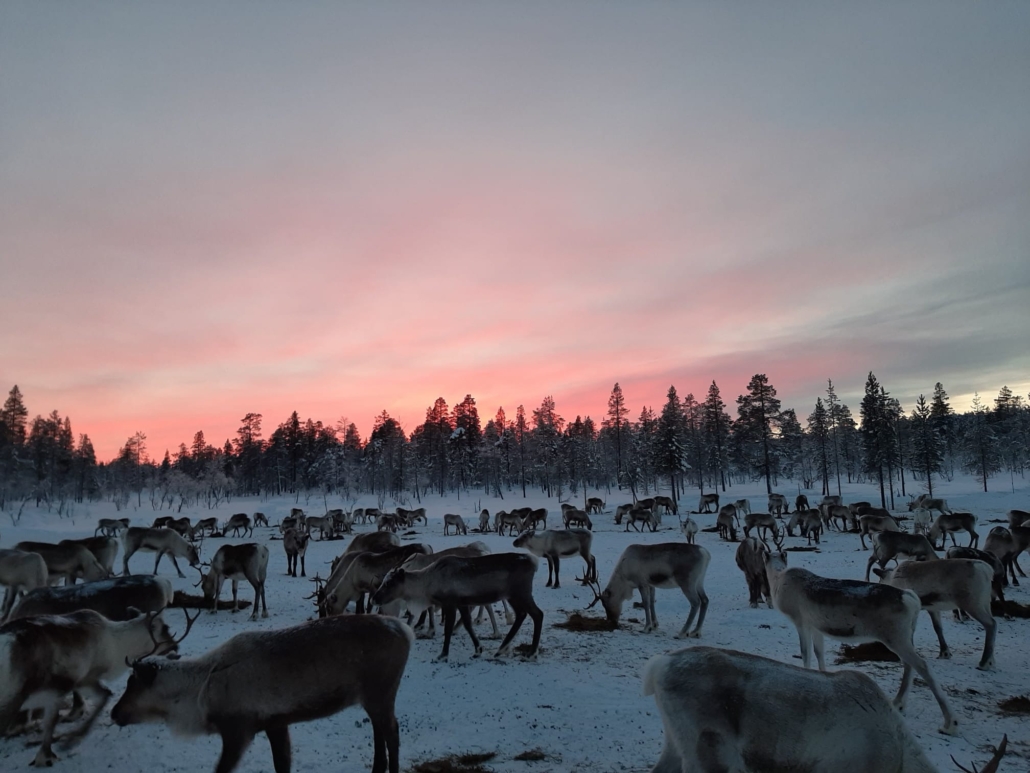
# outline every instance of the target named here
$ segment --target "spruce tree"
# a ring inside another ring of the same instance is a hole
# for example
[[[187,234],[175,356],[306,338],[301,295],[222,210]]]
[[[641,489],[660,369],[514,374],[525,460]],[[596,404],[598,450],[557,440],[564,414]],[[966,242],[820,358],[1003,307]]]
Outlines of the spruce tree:
[[[876,475],[879,484],[882,507],[886,508],[887,502],[884,484],[884,469],[887,452],[884,446],[883,427],[886,420],[880,385],[871,370],[868,375],[861,407],[861,432],[865,472]]]
[[[747,429],[750,439],[761,448],[760,470],[766,481],[768,493],[772,494],[772,477],[775,471],[772,447],[773,427],[778,423],[780,416],[780,402],[776,395],[776,390],[769,382],[766,374],[755,374],[748,385],[748,394],[737,397],[738,414],[741,424]]]
[[[821,399],[817,398],[815,409],[809,416],[807,421],[809,434],[815,446],[819,468],[819,473],[822,484],[822,493],[825,497],[829,493],[830,454],[828,454],[831,436],[831,422],[829,414]]]
[[[924,395],[920,394],[911,416],[911,454],[910,465],[913,472],[925,478],[929,496],[933,497],[933,476],[941,472],[943,465],[944,445],[942,437],[933,422],[930,407]]]
[[[941,383],[936,382],[931,403],[931,416],[935,427],[943,439],[945,445],[946,459],[953,465],[955,446],[954,423],[954,412],[950,404],[948,395]]]
[[[613,437],[616,456],[616,479],[620,490],[623,482],[623,445],[626,439],[629,410],[626,406],[623,392],[618,382],[616,382],[609,397],[606,424],[611,428]]]
[[[16,446],[21,446],[25,444],[27,437],[28,412],[18,386],[14,384],[0,412],[0,419],[6,426],[6,440]]]
[[[726,404],[722,401],[720,391],[714,379],[709,388],[703,407],[703,428],[708,455],[707,464],[713,473],[713,480],[717,479],[724,493],[726,489],[726,474],[729,440],[729,435],[731,420],[725,410]]]
[[[844,417],[843,411],[848,409],[841,402],[836,393],[832,380],[827,379],[827,416],[830,435],[833,447],[833,460],[837,484],[838,496],[842,495],[840,468],[840,463],[842,440],[841,423]],[[829,493],[828,489],[825,494]]]
[[[963,448],[966,470],[974,474],[981,480],[984,492],[988,490],[987,483],[989,478],[1001,470],[1001,463],[998,439],[989,421],[988,413],[978,394],[974,393],[971,409],[970,422],[963,440]]]

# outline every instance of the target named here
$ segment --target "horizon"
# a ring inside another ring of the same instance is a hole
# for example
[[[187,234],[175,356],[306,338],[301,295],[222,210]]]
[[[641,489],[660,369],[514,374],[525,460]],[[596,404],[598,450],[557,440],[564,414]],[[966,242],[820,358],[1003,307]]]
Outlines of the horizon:
[[[793,2],[772,7],[608,5],[574,2],[538,7],[481,7],[447,2],[357,6],[226,3],[128,6],[100,1],[81,6],[5,5],[0,35],[0,207],[0,385],[19,385],[32,416],[57,410],[108,459],[138,430],[158,458],[202,430],[213,445],[233,437],[245,412],[262,413],[266,435],[292,412],[332,425],[345,416],[366,436],[383,409],[410,432],[439,395],[451,405],[471,393],[484,420],[553,395],[560,415],[603,417],[613,383],[621,383],[634,419],[644,405],[660,408],[669,385],[700,398],[715,379],[730,410],[753,373],[766,373],[784,404],[806,417],[829,376],[854,412],[870,369],[907,410],[939,380],[961,411],[976,390],[989,403],[1003,384],[1024,397],[1030,390],[1030,142],[1029,71],[1030,3],[828,6]]]

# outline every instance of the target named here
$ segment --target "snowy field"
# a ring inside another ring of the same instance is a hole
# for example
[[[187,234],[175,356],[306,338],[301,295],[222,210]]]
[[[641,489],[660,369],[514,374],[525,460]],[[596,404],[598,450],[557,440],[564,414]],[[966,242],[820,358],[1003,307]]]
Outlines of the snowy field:
[[[677,589],[657,593],[658,633],[642,633],[643,610],[626,608],[619,631],[575,634],[552,627],[571,612],[583,610],[594,596],[573,580],[584,569],[581,559],[562,561],[562,588],[546,589],[546,562],[542,561],[536,580],[536,600],[546,614],[538,661],[474,659],[465,632],[457,631],[448,664],[433,663],[442,639],[416,641],[398,696],[402,771],[419,761],[467,751],[498,753],[488,765],[500,773],[558,771],[648,771],[659,757],[663,730],[652,698],[641,697],[640,668],[650,656],[694,643],[736,649],[800,664],[795,628],[776,610],[749,608],[745,580],[733,561],[736,545],[720,541],[714,533],[700,533],[698,541],[713,554],[705,584],[711,602],[700,640],[681,642],[673,639],[689,612],[686,600]],[[928,616],[922,614],[915,641],[947,693],[960,724],[960,738],[938,735],[941,714],[928,689],[917,682],[910,696],[906,721],[940,770],[956,770],[948,755],[982,766],[1005,732],[1011,741],[1001,771],[1027,771],[1030,754],[1030,722],[998,713],[997,700],[1030,692],[1030,620],[1000,620],[994,672],[976,671],[985,636],[979,624],[944,618],[945,634],[955,656],[949,661],[936,660],[937,644]],[[105,713],[87,739],[55,765],[63,773],[89,773],[102,770],[159,772],[213,770],[220,748],[219,738],[179,739],[159,724],[116,728]],[[199,655],[240,631],[291,626],[314,617],[309,580],[286,577],[286,559],[275,529],[260,528],[253,538],[269,545],[268,619],[249,623],[246,613],[204,613],[181,648],[184,657]],[[295,771],[362,771],[372,767],[372,732],[362,711],[355,707],[326,720],[292,727]],[[76,507],[70,518],[27,509],[16,528],[5,517],[0,529],[0,547],[10,547],[22,540],[46,540],[92,535],[97,518],[129,516],[135,525],[149,525],[157,515],[145,502],[143,508],[117,514],[110,503]],[[513,550],[511,538],[470,533],[468,538],[443,536],[442,514],[457,511],[475,526],[478,504],[493,512],[526,504],[548,507],[551,528],[560,524],[558,501],[531,493],[526,501],[512,492],[505,501],[474,497],[425,500],[430,525],[416,527],[417,539],[440,549],[482,538],[494,552]],[[955,508],[977,514],[981,544],[992,526],[1011,508],[1030,509],[1030,484],[1018,480],[1015,493],[982,493],[971,479],[960,479],[934,490]],[[594,547],[602,588],[625,545],[683,540],[673,516],[657,534],[628,534],[613,523],[614,507],[629,497],[590,491],[607,500],[607,512],[594,518]],[[830,577],[862,579],[868,553],[861,551],[858,535],[830,532],[818,553],[790,553],[790,563]],[[201,509],[181,513],[194,520],[215,515],[222,521],[234,512],[263,512],[276,524],[295,505],[312,515],[324,511],[322,498],[235,501],[217,511]],[[347,541],[312,542],[307,555],[308,575],[329,573],[328,561],[345,549]],[[35,753],[22,738],[0,740],[0,770],[26,767]],[[892,697],[901,678],[901,664],[868,664],[861,666]],[[239,769],[253,773],[273,769],[267,743],[259,736]],[[723,501],[749,496],[756,511],[764,509],[764,485],[730,488]],[[848,486],[844,501],[878,500],[871,486]],[[540,762],[514,761],[515,756],[528,749],[540,749],[549,756]],[[150,571],[154,554],[138,554],[130,564],[135,572]],[[1030,582],[1006,592],[1015,601],[1030,603]],[[173,630],[182,631],[182,611],[165,613]],[[194,571],[184,580],[174,579],[175,587],[193,593]],[[515,643],[528,642],[533,628],[528,618]],[[208,540],[202,558],[207,561],[223,540]],[[714,514],[695,516],[702,528],[714,525]],[[828,663],[833,663],[838,645],[827,640]],[[171,565],[164,559],[160,573],[175,578]],[[243,584],[240,597],[252,600],[251,589]],[[801,538],[788,538],[786,546],[807,544]],[[780,488],[792,502],[796,489]],[[111,686],[120,696],[125,679]],[[331,498],[329,508],[349,505]],[[478,631],[485,636],[490,628],[485,620]],[[368,496],[359,506],[377,504]],[[484,641],[490,653],[498,642]]]

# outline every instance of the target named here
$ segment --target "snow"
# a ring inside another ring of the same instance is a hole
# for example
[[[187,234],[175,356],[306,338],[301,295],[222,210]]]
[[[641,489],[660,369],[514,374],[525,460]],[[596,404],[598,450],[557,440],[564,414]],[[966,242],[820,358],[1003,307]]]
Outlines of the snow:
[[[562,560],[562,588],[547,589],[545,565],[538,571],[535,596],[546,616],[538,661],[473,659],[467,635],[456,631],[449,663],[433,663],[443,638],[415,642],[397,702],[403,771],[418,761],[466,751],[497,751],[489,766],[500,773],[544,771],[649,771],[659,757],[664,732],[652,698],[641,696],[641,669],[651,656],[694,644],[732,648],[799,664],[797,635],[790,621],[776,610],[749,608],[745,580],[733,561],[736,545],[720,541],[715,533],[700,532],[697,540],[713,554],[705,584],[711,602],[700,640],[674,640],[690,608],[679,590],[661,590],[656,601],[660,631],[642,633],[643,611],[626,607],[617,632],[575,633],[554,628],[569,612],[583,611],[594,595],[573,580],[584,568],[580,558]],[[999,621],[995,671],[977,672],[984,631],[975,621],[959,624],[944,616],[945,633],[954,655],[950,661],[937,660],[938,645],[927,615],[921,615],[915,641],[947,693],[960,724],[960,738],[938,735],[941,714],[929,690],[918,682],[910,694],[906,720],[930,758],[942,771],[955,769],[949,757],[981,766],[1005,732],[1011,743],[1001,771],[1026,770],[1030,747],[1028,722],[997,713],[997,700],[1030,692],[1030,620]],[[157,772],[213,770],[221,746],[218,737],[176,738],[162,724],[115,728],[106,711],[86,740],[55,765],[63,773],[85,773],[102,769]],[[181,647],[184,657],[201,655],[238,632],[296,625],[313,616],[313,602],[302,600],[314,587],[307,579],[286,577],[286,557],[274,529],[258,528],[253,536],[271,549],[266,593],[271,617],[249,622],[248,612],[204,614]],[[369,770],[372,758],[372,731],[363,712],[355,707],[333,717],[292,728],[295,770]],[[560,526],[559,502],[536,493],[524,500],[513,491],[503,500],[470,495],[424,498],[430,526],[417,526],[418,538],[439,549],[482,539],[494,552],[513,550],[512,538],[470,533],[467,538],[443,536],[442,514],[457,511],[476,524],[480,508],[548,507],[550,527]],[[22,540],[48,540],[91,535],[98,518],[128,515],[135,525],[147,525],[159,514],[148,507],[119,512],[109,503],[76,506],[69,517],[27,509],[18,525],[1,528],[0,546],[9,547]],[[606,513],[594,518],[594,551],[603,587],[625,545],[683,540],[675,517],[666,517],[659,533],[627,533],[613,522],[614,508],[630,496],[590,490],[607,501]],[[1030,484],[1018,480],[1016,492],[979,492],[977,480],[961,478],[934,488],[955,509],[976,513],[981,540],[1009,508],[1030,509]],[[829,532],[818,553],[790,553],[790,563],[829,577],[862,579],[868,552],[860,550],[858,535]],[[321,497],[235,500],[216,511],[199,508],[182,514],[194,519],[216,515],[222,522],[235,512],[265,512],[273,524],[298,505],[314,516],[326,509]],[[307,550],[308,574],[328,575],[330,561],[348,542],[314,540]],[[27,766],[32,754],[22,738],[0,740],[0,769]],[[900,664],[858,665],[892,697],[902,678]],[[238,770],[254,773],[273,769],[267,743],[259,737]],[[764,484],[731,487],[721,501],[749,498],[757,511],[765,504]],[[846,486],[843,501],[879,500],[871,485]],[[180,580],[164,561],[160,570],[179,590],[194,593],[192,573]],[[537,747],[550,756],[542,762],[514,761],[513,756]],[[1005,592],[1013,600],[1030,604],[1029,582]],[[152,569],[152,553],[130,561],[137,573]],[[173,630],[182,630],[182,610],[170,610],[165,616]],[[533,628],[528,618],[514,643],[528,642]],[[693,516],[702,529],[714,525],[716,514]],[[207,540],[202,558],[209,557],[223,540]],[[252,600],[250,585],[241,582],[240,598]],[[838,644],[826,642],[831,669]],[[375,506],[374,498],[365,496],[356,506]],[[808,544],[798,537],[787,539],[787,546]],[[350,505],[331,497],[328,508]],[[792,483],[780,488],[793,501]],[[118,696],[126,677],[111,685]],[[487,636],[490,625],[485,620],[478,632]],[[500,643],[484,640],[490,654]],[[897,500],[898,510],[906,513],[906,500]],[[696,491],[683,497],[693,507]]]

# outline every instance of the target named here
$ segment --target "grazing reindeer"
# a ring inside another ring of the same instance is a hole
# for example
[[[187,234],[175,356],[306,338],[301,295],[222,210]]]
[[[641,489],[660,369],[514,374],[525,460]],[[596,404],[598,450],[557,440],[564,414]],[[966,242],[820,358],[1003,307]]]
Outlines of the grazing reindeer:
[[[601,514],[603,511],[606,503],[601,499],[597,497],[592,497],[587,499],[585,508],[586,512],[596,514]]]
[[[165,527],[171,529],[184,538],[188,539],[192,537],[193,529],[190,519],[184,515],[183,517],[171,520]]]
[[[318,517],[313,516],[306,519],[305,526],[307,533],[311,534],[316,528],[319,532],[319,541],[324,540],[326,531],[332,533],[334,525],[334,520],[330,515]]]
[[[897,522],[892,516],[868,513],[859,516],[860,541],[862,545],[863,550],[867,549],[864,539],[866,535],[871,535],[877,532],[901,532],[900,528]]]
[[[636,505],[630,503],[617,506],[615,512],[614,521],[616,525],[621,525],[623,517],[633,510]]]
[[[349,567],[344,571],[335,587],[326,589],[327,597],[326,603],[328,616],[341,615],[351,601],[355,601],[358,612],[364,611],[361,600],[365,594],[371,594],[379,585],[388,572],[400,565],[412,555],[432,553],[432,549],[427,545],[416,543],[378,553],[365,552],[356,554],[350,561]]]
[[[192,534],[194,539],[199,536],[212,535],[219,531],[219,527],[217,518],[213,517],[202,519],[201,518],[193,528]]]
[[[310,534],[306,532],[301,532],[295,529],[288,529],[283,536],[284,549],[286,553],[288,565],[287,575],[297,578],[297,569],[298,557],[300,563],[301,577],[306,576],[305,557],[307,548],[310,538]]]
[[[388,531],[396,533],[404,526],[404,522],[395,514],[387,513],[380,513],[376,519],[376,527],[377,531]]]
[[[232,536],[237,537],[241,531],[244,532],[244,536],[248,537],[252,536],[253,529],[250,517],[244,513],[239,513],[231,516],[223,530],[223,536],[228,536],[229,531],[232,530]]]
[[[269,523],[267,517],[264,513],[260,512],[254,512],[253,522],[255,527],[261,526],[265,527],[269,527]]]
[[[779,532],[779,527],[776,520],[773,515],[766,513],[750,513],[745,516],[744,523],[744,536],[748,538],[752,529],[756,529],[760,535],[764,533],[767,537],[770,530],[775,537]]]
[[[437,660],[446,662],[457,614],[469,634],[474,646],[474,657],[481,655],[483,649],[472,625],[470,607],[507,600],[515,615],[512,625],[494,657],[500,657],[508,653],[510,644],[527,616],[532,618],[534,626],[532,645],[526,657],[535,658],[538,652],[544,614],[536,604],[532,594],[533,579],[537,568],[537,558],[519,553],[502,553],[473,557],[446,556],[422,570],[410,571],[401,566],[388,573],[372,597],[372,603],[382,606],[401,599],[410,607],[441,607],[444,620],[444,647]]]
[[[655,496],[654,499],[655,504],[654,509],[657,512],[663,512],[667,514],[673,514],[678,515],[678,506],[676,502],[672,497],[664,496]]]
[[[842,505],[842,498],[838,495],[824,495],[821,501],[820,505]]]
[[[802,532],[807,539],[809,546],[814,538],[816,544],[819,545],[823,528],[822,518],[818,509],[810,509],[803,512],[801,526]]]
[[[27,593],[36,589],[48,587],[48,571],[46,563],[39,554],[15,549],[0,549],[0,585],[7,587],[0,615],[0,621],[6,620],[20,594]]]
[[[719,493],[712,493],[710,494],[701,494],[700,496],[698,508],[698,513],[710,513],[714,511],[712,509],[713,505],[717,512],[719,508]]]
[[[970,513],[947,513],[939,516],[931,527],[928,535],[931,542],[937,544],[938,538],[942,541],[939,549],[944,549],[946,538],[950,533],[953,545],[957,545],[954,532],[965,531],[970,534],[970,540],[969,547],[977,547],[980,538],[974,528],[976,521],[976,516]]]
[[[806,535],[804,520],[807,511],[796,509],[785,527],[787,536],[794,536],[794,529],[798,528],[802,537]]]
[[[725,515],[734,519],[738,527],[740,526],[739,509],[733,504],[725,504],[719,510],[719,515]]]
[[[803,771],[810,773],[872,772],[881,773],[937,773],[889,699],[868,675],[852,670],[823,674],[752,654],[709,647],[692,647],[652,657],[643,668],[643,694],[654,696],[666,732],[662,754],[652,773],[735,771]],[[1008,743],[1006,736],[982,773],[996,773]]]
[[[951,652],[944,638],[939,612],[957,609],[968,614],[983,625],[986,633],[983,654],[977,669],[988,670],[994,667],[994,645],[998,626],[990,610],[994,571],[991,565],[977,559],[959,559],[943,561],[907,562],[889,570],[875,569],[882,582],[896,588],[912,590],[917,594],[924,609],[929,613],[940,644],[940,658],[951,658]]]
[[[562,517],[564,525],[566,529],[572,528],[573,526],[592,530],[592,522],[587,513],[583,510],[574,508],[563,509]]]
[[[316,583],[316,591],[306,598],[315,599],[320,618],[328,615],[328,596],[337,586],[355,558],[363,552],[381,553],[400,547],[400,539],[393,532],[372,532],[355,536],[344,552],[332,561],[331,575],[324,582],[317,576],[311,581]],[[362,594],[357,603],[358,609],[364,611],[364,598]]]
[[[129,661],[150,654],[169,654],[175,652],[197,617],[188,619],[186,633],[177,641],[170,633],[166,624],[156,615],[141,613],[127,622],[112,622],[93,610],[83,610],[68,615],[22,618],[0,626],[0,670],[5,676],[5,683],[0,689],[0,734],[6,731],[21,708],[43,708],[44,733],[41,746],[32,764],[38,767],[52,765],[58,758],[51,748],[58,717],[59,704],[67,693],[72,692],[97,700],[98,704],[75,731],[65,736],[65,747],[71,748],[86,735],[111,696],[111,692],[101,681],[117,677],[125,670]]]
[[[826,505],[820,505],[826,519],[829,523],[838,527],[839,531],[843,532],[851,528],[858,528],[858,523],[854,514],[849,507],[844,506],[837,504],[830,504]]]
[[[796,498],[795,503],[795,511],[805,510],[809,509],[809,502],[807,496],[799,493]]]
[[[925,560],[934,560],[939,559],[929,540],[923,535],[889,531],[871,534],[872,552],[867,564],[865,579],[868,583],[870,576],[870,572],[875,562],[881,569],[885,569],[888,562],[894,560],[899,563],[899,555],[910,559]]]
[[[931,515],[929,510],[920,508],[915,511],[913,519],[913,529],[914,533],[922,535],[927,535],[931,527]]]
[[[488,509],[482,509],[479,518],[479,529],[480,533],[486,533],[490,531],[490,515]]]
[[[456,537],[458,534],[467,535],[467,527],[462,517],[457,514],[445,514],[443,518],[444,524],[444,533],[446,537],[449,533],[449,529],[453,527]]]
[[[179,577],[185,577],[177,565],[176,557],[184,557],[190,566],[197,567],[200,563],[198,552],[194,546],[170,529],[160,528],[131,527],[125,531],[123,539],[123,575],[129,575],[128,561],[138,551],[152,551],[158,553],[153,574],[156,574],[162,557],[167,554],[171,559]]]
[[[982,561],[991,566],[993,571],[992,582],[992,601],[995,597],[1004,604],[1005,600],[1003,587],[1007,584],[1006,569],[1002,561],[992,553],[973,548],[954,546],[947,550],[946,559],[969,559]]]
[[[103,568],[107,577],[112,575],[114,563],[120,545],[116,538],[104,536],[96,536],[78,539],[62,540],[58,545],[78,545],[86,548]]]
[[[716,524],[720,537],[725,540],[735,542],[737,538],[735,514],[731,515],[726,512],[721,511],[717,518]],[[749,513],[746,517],[750,517]]]
[[[625,530],[628,532],[631,526],[638,532],[642,531],[641,527],[636,524],[640,523],[650,528],[653,533],[657,530],[657,524],[655,516],[652,510],[645,508],[635,507],[627,514]]]
[[[867,501],[860,501],[858,502],[851,503],[847,506],[853,517],[856,518],[861,515],[872,509],[871,503]]]
[[[175,520],[174,516],[160,516],[155,519],[150,528],[168,528],[170,523]]]
[[[233,601],[232,613],[239,611],[238,596],[238,581],[245,579],[252,585],[255,595],[251,620],[257,620],[259,606],[263,606],[262,617],[268,617],[265,595],[265,583],[269,553],[267,547],[254,543],[245,543],[238,545],[224,545],[218,549],[211,561],[209,574],[204,575],[202,569],[200,583],[205,599],[212,603],[212,614],[216,613],[223,582],[227,579],[231,581]]]
[[[90,582],[103,579],[108,576],[108,572],[85,546],[75,543],[63,543],[56,545],[47,543],[24,541],[15,545],[15,550],[41,555],[47,566],[48,581],[52,583],[63,577],[68,585],[74,584],[80,578]]]
[[[1009,530],[1012,538],[1013,552],[1011,555],[1011,564],[1017,570],[1021,576],[1026,576],[1019,565],[1018,560],[1019,555],[1030,547],[1030,526],[1016,526]]]
[[[171,580],[142,574],[128,577],[119,577],[71,586],[51,587],[40,587],[25,595],[11,613],[11,619],[45,615],[65,615],[85,609],[95,611],[112,621],[127,621],[141,613],[159,613],[172,603],[174,596]]]
[[[774,607],[765,570],[765,556],[769,551],[768,545],[753,537],[748,537],[741,541],[735,555],[735,561],[739,569],[744,573],[749,592],[749,603],[751,608],[757,608],[764,595],[768,608]],[[777,550],[783,543],[777,542]]]
[[[779,518],[784,514],[789,514],[789,505],[785,496],[777,493],[771,493],[768,499],[768,507],[769,513],[773,514]]]
[[[733,504],[737,511],[746,514],[750,513],[751,511],[750,503],[748,499],[742,499],[736,500]]]
[[[688,544],[694,544],[696,536],[699,530],[698,524],[688,516],[686,519],[680,522],[680,528],[686,539]]]
[[[164,664],[148,659],[133,664],[126,690],[111,712],[112,720],[119,726],[164,720],[176,734],[191,736],[219,733],[223,746],[215,773],[232,773],[256,734],[263,731],[269,740],[275,773],[290,773],[292,755],[289,725],[329,717],[350,706],[361,705],[371,721],[374,741],[373,773],[399,773],[399,733],[395,710],[396,696],[414,638],[410,628],[395,618],[376,616],[321,619],[281,630],[241,633],[199,658]]]
[[[1014,564],[1014,560],[1017,550],[1014,538],[1010,530],[1000,525],[991,529],[985,541],[985,551],[1001,562],[1007,573],[1011,574],[1012,584],[1017,587],[1019,585]]]
[[[582,582],[587,583],[597,581],[596,561],[591,552],[593,534],[589,530],[579,529],[567,529],[565,530],[547,530],[539,532],[528,530],[519,535],[512,544],[517,548],[524,548],[534,555],[546,558],[548,566],[548,579],[545,587],[559,588],[560,557],[580,555],[587,564]]]
[[[128,528],[130,522],[128,518],[114,519],[100,518],[94,536],[98,536],[101,532],[105,536],[118,537],[124,530]]]
[[[547,522],[548,510],[545,508],[534,509],[527,513],[522,524],[524,529],[532,529],[536,530],[539,526],[542,530],[547,528]]]
[[[710,560],[710,553],[702,546],[677,543],[661,543],[652,545],[628,545],[618,560],[608,584],[603,592],[595,591],[595,598],[590,607],[600,601],[613,628],[617,627],[623,604],[631,598],[635,587],[640,594],[645,613],[645,633],[657,629],[658,623],[655,612],[655,588],[680,588],[690,605],[690,612],[684,625],[675,638],[699,638],[709,602],[704,589],[704,579]],[[697,623],[693,631],[688,631],[696,615]]]
[[[957,734],[957,722],[944,695],[927,664],[914,647],[913,636],[921,606],[917,593],[880,584],[825,578],[800,568],[788,568],[786,552],[776,550],[765,557],[766,571],[775,608],[792,620],[799,634],[803,666],[809,668],[813,648],[820,671],[825,671],[824,635],[848,642],[880,641],[904,662],[903,682],[893,703],[901,711],[915,670],[930,688],[943,713],[944,724],[940,731],[952,735]]]
[[[503,535],[505,527],[508,527],[508,537],[523,531],[522,524],[522,520],[516,513],[508,513],[504,511],[498,511],[495,516],[495,530],[499,535]]]

